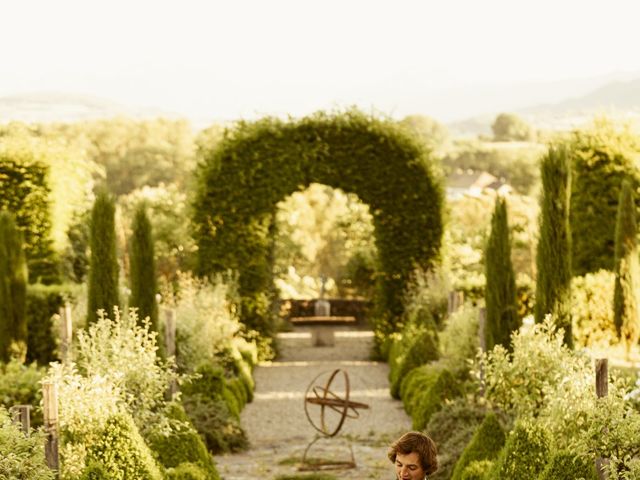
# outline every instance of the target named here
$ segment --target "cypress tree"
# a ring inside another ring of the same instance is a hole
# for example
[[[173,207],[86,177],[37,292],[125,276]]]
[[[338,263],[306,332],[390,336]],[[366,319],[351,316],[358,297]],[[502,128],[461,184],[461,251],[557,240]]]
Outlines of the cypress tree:
[[[622,184],[618,205],[615,235],[615,278],[614,301],[614,321],[618,335],[625,342],[628,354],[632,345],[637,343],[640,330],[638,314],[638,301],[636,291],[639,285],[639,275],[638,252],[636,235],[637,229],[635,214],[635,203],[632,184],[626,179]]]
[[[97,312],[100,308],[110,313],[114,306],[119,305],[118,284],[118,264],[116,250],[115,221],[115,206],[114,201],[107,191],[102,190],[97,195],[91,214],[90,245],[91,253],[89,274],[88,309],[88,324],[97,320]]]
[[[0,361],[6,362],[12,357],[25,358],[26,354],[27,327],[26,320],[26,301],[27,267],[23,246],[22,233],[18,230],[13,214],[3,210],[0,214]]]
[[[505,198],[497,197],[491,223],[491,230],[485,252],[485,266],[486,282],[485,291],[486,313],[485,342],[488,350],[492,349],[495,345],[500,344],[510,350],[510,333],[519,327],[515,278],[511,257],[510,237],[508,227],[507,206]]]
[[[152,331],[158,331],[158,308],[156,300],[157,285],[154,252],[154,246],[152,236],[152,228],[146,212],[145,204],[141,204],[136,209],[132,225],[133,233],[130,246],[130,283],[131,291],[130,306],[138,308],[139,320],[149,316]]]
[[[536,258],[537,269],[535,319],[537,323],[542,323],[546,314],[554,314],[556,325],[564,329],[564,341],[569,347],[573,347],[571,313],[571,235],[569,217],[571,186],[571,168],[565,146],[551,147],[541,163],[542,190],[540,216],[540,235]]]

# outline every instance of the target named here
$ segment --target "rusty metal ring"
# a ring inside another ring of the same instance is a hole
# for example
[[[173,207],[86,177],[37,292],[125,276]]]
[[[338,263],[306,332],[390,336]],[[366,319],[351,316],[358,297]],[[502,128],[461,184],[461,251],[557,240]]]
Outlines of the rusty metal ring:
[[[326,436],[333,437],[339,432],[347,418],[359,418],[358,408],[369,408],[368,404],[350,401],[350,386],[349,377],[346,371],[339,369],[335,369],[330,375],[324,387],[317,386],[315,383],[319,378],[329,372],[323,372],[317,375],[310,383],[306,390],[304,398],[304,404],[305,414],[309,422],[314,429]],[[342,371],[345,383],[345,397],[341,398],[330,390],[330,387],[335,378]],[[340,419],[336,427],[331,432],[325,421],[325,409],[330,409],[336,412],[340,415]],[[320,426],[316,425],[309,412],[309,405],[320,405]],[[311,391],[314,395],[309,395]]]

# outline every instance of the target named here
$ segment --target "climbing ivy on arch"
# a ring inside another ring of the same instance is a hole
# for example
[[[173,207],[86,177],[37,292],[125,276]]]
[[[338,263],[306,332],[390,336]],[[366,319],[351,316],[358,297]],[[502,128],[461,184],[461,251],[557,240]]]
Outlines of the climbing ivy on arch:
[[[443,229],[442,220],[443,191],[428,150],[421,143],[392,121],[368,116],[356,110],[332,114],[320,112],[302,119],[285,121],[268,117],[254,122],[241,121],[227,131],[221,143],[205,152],[198,168],[198,182],[193,214],[198,252],[198,268],[201,275],[230,270],[238,271],[242,321],[249,327],[267,334],[272,333],[272,302],[275,298],[272,271],[276,204],[289,195],[315,182],[354,193],[369,206],[372,215],[379,258],[379,272],[376,299],[376,328],[381,334],[393,331],[403,312],[403,295],[414,268],[430,269],[438,258]]]

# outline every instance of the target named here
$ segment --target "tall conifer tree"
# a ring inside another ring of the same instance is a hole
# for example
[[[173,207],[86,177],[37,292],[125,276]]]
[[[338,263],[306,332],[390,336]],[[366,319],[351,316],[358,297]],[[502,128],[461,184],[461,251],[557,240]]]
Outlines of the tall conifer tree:
[[[157,284],[154,254],[154,247],[151,224],[146,213],[145,204],[140,204],[136,209],[132,225],[133,233],[130,246],[130,279],[131,293],[130,306],[138,308],[139,319],[149,317],[152,331],[158,331],[158,308],[156,300]]]
[[[487,349],[491,349],[498,343],[510,350],[510,334],[519,327],[519,319],[517,311],[517,302],[515,276],[511,259],[511,250],[506,201],[503,197],[497,197],[491,223],[491,230],[485,252],[485,264],[486,284],[485,291],[486,313],[485,340]]]
[[[614,322],[619,336],[625,343],[628,354],[632,345],[638,342],[640,331],[637,290],[640,285],[637,241],[636,236],[637,232],[636,213],[633,188],[629,181],[625,180],[622,184],[618,205],[615,235],[615,279],[614,302]]]
[[[24,360],[26,353],[27,328],[26,321],[26,300],[27,268],[23,245],[22,235],[16,225],[14,217],[11,213],[4,211],[0,213],[0,361],[6,362],[13,356]]]
[[[536,257],[537,271],[535,317],[536,323],[542,323],[546,314],[553,314],[557,325],[565,330],[564,340],[566,345],[573,347],[571,315],[571,236],[569,218],[571,187],[571,168],[565,146],[550,148],[546,156],[542,159],[541,168],[542,187],[540,217],[540,235]]]
[[[90,259],[88,305],[88,315],[87,319],[89,323],[97,321],[97,310],[102,309],[110,313],[115,306],[119,305],[118,282],[118,263],[116,249],[115,218],[115,206],[114,201],[107,191],[103,190],[97,194],[92,211],[91,219],[90,242],[91,255]]]

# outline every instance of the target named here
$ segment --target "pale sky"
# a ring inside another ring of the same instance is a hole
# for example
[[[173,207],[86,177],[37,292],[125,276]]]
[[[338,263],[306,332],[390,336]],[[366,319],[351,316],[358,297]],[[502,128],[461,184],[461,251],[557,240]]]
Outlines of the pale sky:
[[[301,116],[319,109],[342,108],[353,105],[395,116],[421,112],[439,118],[454,117],[476,100],[468,91],[485,88],[506,99],[511,83],[545,82],[626,73],[640,73],[640,1],[636,0],[289,0],[104,0],[0,0],[0,97],[23,93],[48,92],[88,94],[132,106],[149,106],[179,113],[229,119],[250,118],[264,114]]]

